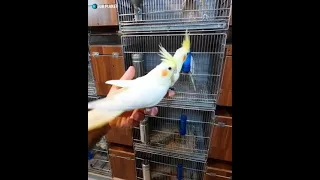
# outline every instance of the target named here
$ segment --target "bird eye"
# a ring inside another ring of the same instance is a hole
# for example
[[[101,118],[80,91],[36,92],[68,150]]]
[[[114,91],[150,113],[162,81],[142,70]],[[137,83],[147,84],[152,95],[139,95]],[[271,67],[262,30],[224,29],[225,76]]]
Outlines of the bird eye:
[[[168,69],[171,70],[173,68],[169,67]]]

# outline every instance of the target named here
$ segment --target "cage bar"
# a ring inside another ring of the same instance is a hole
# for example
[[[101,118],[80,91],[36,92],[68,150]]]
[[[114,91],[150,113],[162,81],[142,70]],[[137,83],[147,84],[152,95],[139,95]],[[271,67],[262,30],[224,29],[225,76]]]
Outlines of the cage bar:
[[[143,174],[143,165],[147,160],[148,162],[151,180],[167,180],[178,179],[179,175],[181,179],[188,180],[196,180],[203,179],[206,165],[202,162],[193,161],[165,156],[157,154],[142,152],[138,150],[135,150],[136,161],[136,165],[137,179],[144,179]]]
[[[112,177],[112,173],[109,160],[108,145],[105,139],[105,137],[102,137],[101,139],[90,151],[93,156],[92,158],[88,160],[88,173],[98,174],[110,179]]]
[[[214,111],[205,111],[186,109],[164,107],[158,106],[158,116],[148,116],[148,130],[147,134],[141,134],[141,127],[134,127],[133,136],[134,146],[143,148],[147,151],[152,152],[158,151],[164,155],[175,156],[182,154],[188,159],[197,159],[202,161],[206,160],[208,153],[210,142],[211,133],[214,121]],[[148,143],[144,141],[146,135],[148,138]],[[182,121],[181,117],[187,117]],[[184,134],[180,132],[184,130]],[[184,125],[180,122],[186,123]]]
[[[224,57],[226,38],[226,33],[191,33],[190,36],[193,61],[192,72],[188,73],[181,73],[179,79],[174,86],[177,95],[172,98],[166,98],[158,104],[162,106],[176,107],[206,110],[214,110],[219,91]],[[149,72],[157,65],[161,62],[159,54],[159,44],[161,44],[172,56],[178,48],[180,48],[184,37],[184,33],[180,34],[154,34],[132,35],[123,35],[121,39],[123,46],[124,59],[127,67],[131,65],[133,60],[132,57],[133,54],[143,54],[143,68],[146,75]]]
[[[194,30],[224,30],[228,28],[229,24],[232,4],[232,0],[144,0],[138,1],[134,0],[117,0],[119,26],[121,31],[131,33],[129,32],[168,31],[178,31],[187,29]]]

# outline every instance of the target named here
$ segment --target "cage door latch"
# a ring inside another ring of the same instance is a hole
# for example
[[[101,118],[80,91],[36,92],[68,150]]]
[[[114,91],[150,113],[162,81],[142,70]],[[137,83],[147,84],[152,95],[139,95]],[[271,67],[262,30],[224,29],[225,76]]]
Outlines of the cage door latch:
[[[222,127],[226,126],[225,125],[225,123],[223,122],[219,122],[218,121],[217,126]]]
[[[97,57],[99,57],[99,52],[92,52],[92,56],[96,58]]]
[[[214,177],[216,176],[216,173],[205,173],[208,175]]]
[[[118,58],[119,57],[119,53],[117,52],[112,52],[112,57],[114,58]]]

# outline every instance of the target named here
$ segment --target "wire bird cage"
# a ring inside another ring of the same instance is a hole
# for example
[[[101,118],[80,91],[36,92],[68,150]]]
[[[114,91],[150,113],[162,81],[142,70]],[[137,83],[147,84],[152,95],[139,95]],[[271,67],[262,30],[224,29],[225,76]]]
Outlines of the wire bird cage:
[[[88,173],[98,174],[103,176],[108,179],[111,179],[112,175],[112,173],[109,160],[108,146],[106,141],[104,137],[94,146],[94,147],[88,154]]]
[[[215,109],[215,103],[217,99],[220,85],[224,56],[226,37],[226,33],[192,33],[190,36],[193,60],[191,71],[190,73],[180,73],[180,77],[174,86],[176,94],[173,98],[166,98],[158,105],[170,107],[177,107],[202,110]],[[159,52],[159,43],[171,54],[173,55],[178,48],[180,48],[184,37],[184,33],[179,34],[145,34],[137,36],[138,35],[124,35],[121,37],[126,68],[132,65],[138,66],[134,63],[141,62],[144,72],[139,74],[145,75],[157,65],[161,63]],[[143,60],[137,61],[137,57],[143,58]]]
[[[90,60],[88,57],[88,96],[95,96],[96,94],[96,90],[94,78],[92,69]]]
[[[121,32],[137,32],[160,31],[178,31],[187,29],[192,30],[224,30],[228,28],[229,24],[232,4],[232,0],[117,0],[119,25]]]
[[[94,101],[102,98],[101,96],[92,96],[88,95],[88,102]]]
[[[181,179],[188,180],[198,180],[203,179],[205,171],[206,166],[204,162],[191,161],[189,160],[172,157],[164,156],[159,154],[155,154],[143,152],[139,150],[135,150],[137,180],[141,179],[142,180],[183,180]]]
[[[146,117],[144,121],[141,122],[140,126],[134,128],[133,135],[134,146],[143,148],[146,151],[154,152],[157,151],[165,155],[174,156],[179,156],[179,154],[183,154],[183,156],[189,159],[195,159],[201,161],[205,161],[208,155],[211,133],[214,120],[214,111],[204,111],[185,109],[162,107],[158,107],[158,115]]]

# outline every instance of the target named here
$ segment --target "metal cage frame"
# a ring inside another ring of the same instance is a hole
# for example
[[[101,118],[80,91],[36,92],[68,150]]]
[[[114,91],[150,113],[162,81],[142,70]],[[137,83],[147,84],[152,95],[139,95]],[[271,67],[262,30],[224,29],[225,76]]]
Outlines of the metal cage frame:
[[[102,137],[100,140],[90,151],[93,155],[92,159],[88,160],[88,173],[93,175],[97,174],[104,177],[108,179],[111,179],[112,177],[112,172],[109,159],[108,143],[106,142],[105,137]]]
[[[97,95],[95,83],[95,79],[94,77],[92,68],[91,63],[90,54],[89,45],[90,45],[89,41],[90,37],[90,33],[88,33],[88,96],[95,96]]]
[[[96,89],[95,82],[92,69],[91,64],[90,60],[89,62],[88,60],[88,96],[96,96],[97,94]]]
[[[201,32],[203,33],[190,33],[190,35],[194,64],[193,73],[180,73],[180,77],[174,86],[176,93],[175,97],[171,98],[164,98],[159,104],[159,106],[174,107],[190,109],[209,110],[214,110],[217,100],[221,83],[221,79],[224,62],[224,58],[227,34],[222,32],[208,33]],[[126,69],[133,64],[139,70],[143,69],[145,71],[138,74],[144,75],[160,63],[159,48],[160,43],[172,56],[178,48],[180,48],[184,37],[184,33],[175,33],[173,34],[157,34],[127,35],[122,35],[121,40],[123,48],[123,53]],[[136,57],[143,58],[142,65],[139,66],[133,63],[137,63]]]
[[[205,111],[167,107],[158,107],[158,116],[147,116],[144,121],[142,121],[138,127],[134,127],[133,132],[133,138],[134,146],[142,148],[146,151],[155,153],[160,152],[165,155],[170,156],[178,156],[182,154],[186,159],[193,159],[201,161],[206,161],[210,146],[210,141],[215,120],[215,111]]]
[[[232,0],[117,0],[117,11],[120,29],[123,33],[146,32],[171,31],[184,31],[185,29],[206,31],[207,30],[225,30],[229,27],[232,4]]]
[[[206,167],[206,163],[201,161],[197,161],[185,159],[182,157],[176,157],[142,151],[140,151],[144,149],[135,148],[135,153],[136,171],[137,179],[148,180],[159,180],[157,179],[166,180],[178,179],[180,180],[184,179],[185,180],[196,180],[203,179],[205,173]]]

